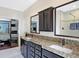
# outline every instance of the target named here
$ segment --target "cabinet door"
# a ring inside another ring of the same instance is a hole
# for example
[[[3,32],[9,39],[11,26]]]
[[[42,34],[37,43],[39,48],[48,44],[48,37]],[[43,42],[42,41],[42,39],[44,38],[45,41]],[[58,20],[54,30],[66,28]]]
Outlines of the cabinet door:
[[[42,49],[41,45],[36,44],[35,49],[35,58],[42,58]]]
[[[30,48],[32,47],[28,46],[28,58],[34,58],[33,53]]]
[[[40,31],[51,31],[52,33],[53,29],[53,8],[52,7],[47,9],[46,9],[40,12],[39,13],[39,27]]]
[[[29,42],[28,45],[28,58],[35,58],[35,44],[31,42]]]
[[[24,55],[23,52],[24,52],[23,47],[23,45],[21,45],[21,54]]]
[[[26,41],[23,39],[21,39],[21,54],[25,57],[23,58],[27,58],[27,51],[28,53],[27,49],[28,49],[27,41]]]
[[[44,14],[42,10],[40,13],[39,11],[39,29],[40,31],[44,31]]]
[[[21,37],[21,53],[24,57],[24,41]]]
[[[23,52],[24,58],[27,58],[27,45],[24,45],[23,48]]]
[[[23,58],[27,58],[27,46],[26,45],[22,45],[21,48],[21,54],[25,57]]]
[[[53,31],[53,9],[51,8],[49,8],[45,10],[44,13],[44,21],[45,23],[44,22],[45,30],[46,31]]]
[[[35,58],[42,58],[42,56],[41,51],[37,50],[35,50]]]

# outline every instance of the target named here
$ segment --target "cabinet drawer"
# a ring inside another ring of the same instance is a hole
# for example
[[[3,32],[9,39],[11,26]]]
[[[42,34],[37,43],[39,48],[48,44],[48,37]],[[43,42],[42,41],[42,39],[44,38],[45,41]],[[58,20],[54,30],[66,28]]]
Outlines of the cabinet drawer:
[[[30,57],[35,55],[34,50],[33,52],[30,46],[28,46],[28,55],[29,59]]]
[[[30,54],[29,53],[28,58],[35,58]]]
[[[23,42],[25,43],[23,44],[28,45],[28,42],[26,41]]]
[[[35,54],[34,52],[30,51],[28,53],[28,58],[34,58]]]
[[[28,46],[35,47],[35,44],[32,42],[27,43],[30,45]]]
[[[34,55],[30,54],[31,58],[35,58]]]
[[[41,56],[40,56],[36,54],[35,53],[35,58],[41,58]]]
[[[34,48],[30,46],[30,50],[34,52]]]
[[[34,58],[35,54],[35,53],[31,51],[30,52],[29,54],[33,56]]]
[[[47,56],[43,55],[42,54],[42,58],[49,58]]]
[[[42,57],[54,58],[64,58],[60,56],[47,50],[43,49],[42,52]]]
[[[41,45],[36,44],[35,49],[41,51],[42,49]]]
[[[42,51],[36,50],[35,49],[35,54],[38,54],[40,57],[42,55],[41,52]]]

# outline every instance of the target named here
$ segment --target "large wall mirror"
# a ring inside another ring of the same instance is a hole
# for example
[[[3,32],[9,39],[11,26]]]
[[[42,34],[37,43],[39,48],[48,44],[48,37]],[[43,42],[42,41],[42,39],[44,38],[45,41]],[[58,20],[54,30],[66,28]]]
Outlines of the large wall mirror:
[[[55,34],[55,35],[59,36],[72,37],[79,38],[79,1],[72,1],[70,2],[60,6],[56,7],[55,10],[56,14],[55,12],[56,18],[55,16],[56,21],[55,25],[56,23]]]
[[[31,27],[30,25],[31,33],[35,33],[39,34],[39,15],[37,14],[31,17],[31,25],[30,23]]]

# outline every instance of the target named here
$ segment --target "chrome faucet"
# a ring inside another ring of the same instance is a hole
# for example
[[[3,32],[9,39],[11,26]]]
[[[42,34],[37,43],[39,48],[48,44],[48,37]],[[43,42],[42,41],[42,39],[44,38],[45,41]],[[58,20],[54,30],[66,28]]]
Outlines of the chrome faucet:
[[[61,45],[64,46],[65,44],[65,39],[61,39]]]

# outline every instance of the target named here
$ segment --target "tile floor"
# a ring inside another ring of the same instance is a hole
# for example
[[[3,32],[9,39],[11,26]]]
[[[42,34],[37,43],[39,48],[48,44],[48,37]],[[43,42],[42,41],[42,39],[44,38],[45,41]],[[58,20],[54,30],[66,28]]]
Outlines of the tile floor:
[[[0,50],[0,58],[23,58],[22,54],[21,56],[20,48],[19,47],[15,47],[15,48],[6,49],[4,50]]]

